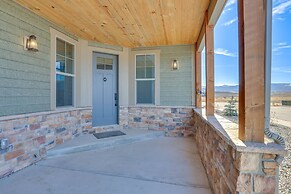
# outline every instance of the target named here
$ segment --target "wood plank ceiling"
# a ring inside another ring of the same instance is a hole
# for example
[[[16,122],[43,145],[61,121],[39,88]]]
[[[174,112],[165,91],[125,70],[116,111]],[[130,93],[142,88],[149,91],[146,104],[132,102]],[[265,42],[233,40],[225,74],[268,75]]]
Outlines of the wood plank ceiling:
[[[196,42],[202,25],[205,13],[209,5],[210,0],[15,0],[21,5],[31,10],[38,15],[58,25],[63,27],[70,32],[81,38],[108,44],[117,45],[128,47],[152,46],[186,44],[192,44]]]

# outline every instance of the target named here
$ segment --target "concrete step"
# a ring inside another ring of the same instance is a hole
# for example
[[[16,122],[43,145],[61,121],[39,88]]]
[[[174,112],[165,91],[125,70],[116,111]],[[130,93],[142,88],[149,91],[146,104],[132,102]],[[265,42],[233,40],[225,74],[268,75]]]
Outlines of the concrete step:
[[[93,130],[95,133],[109,131],[120,130],[120,126],[118,125],[106,125],[108,126],[103,126],[93,127]]]
[[[58,157],[65,155],[92,150],[108,148],[126,144],[129,144],[144,141],[158,138],[165,137],[165,132],[163,131],[150,131],[146,129],[127,129],[123,130],[119,130],[125,133],[126,135],[119,136],[106,138],[102,139],[98,139],[92,134],[85,134],[78,137],[63,144],[59,145],[52,149],[47,152],[47,158],[51,158]]]

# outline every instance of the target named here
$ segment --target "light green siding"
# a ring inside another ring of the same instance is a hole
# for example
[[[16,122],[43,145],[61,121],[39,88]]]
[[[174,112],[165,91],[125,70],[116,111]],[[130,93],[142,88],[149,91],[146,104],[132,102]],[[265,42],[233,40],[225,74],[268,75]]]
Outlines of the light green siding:
[[[88,46],[91,46],[101,48],[109,49],[119,51],[123,51],[123,47],[114,45],[105,44],[97,42],[91,41],[89,41],[88,44]]]
[[[45,111],[50,109],[50,35],[49,28],[53,27],[59,30],[61,29],[59,28],[10,0],[1,0],[0,3],[0,116],[19,114],[32,112]],[[35,53],[23,50],[23,37],[31,35],[32,34],[36,35],[37,39],[39,52]]]
[[[193,63],[193,45],[179,45],[177,46],[165,46],[157,47],[135,48],[131,51],[152,50],[161,50],[160,57],[160,104],[166,106],[177,106],[192,105],[192,79],[193,71],[192,67]],[[174,71],[172,70],[171,66],[174,59],[178,60],[179,64],[179,69]]]

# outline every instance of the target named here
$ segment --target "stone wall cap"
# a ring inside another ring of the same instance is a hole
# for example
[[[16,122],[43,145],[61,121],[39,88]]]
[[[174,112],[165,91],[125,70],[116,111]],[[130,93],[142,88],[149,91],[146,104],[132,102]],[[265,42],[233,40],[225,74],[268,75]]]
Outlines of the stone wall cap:
[[[282,156],[286,156],[287,154],[287,150],[285,150],[285,148],[280,145],[273,142],[265,143],[261,143],[247,142],[243,142],[244,144],[244,146],[236,146],[237,151],[247,152],[260,153],[273,154],[277,154]]]
[[[215,114],[215,116],[206,116],[205,111],[205,109],[199,109],[193,108],[194,112],[198,114],[203,118],[205,122],[208,122],[219,136],[227,143],[237,150],[237,151],[244,152],[261,153],[276,154],[284,156],[287,154],[287,150],[282,146],[273,142],[272,140],[265,138],[265,142],[263,143],[245,142],[241,141],[238,137],[238,124],[235,123],[221,116]]]
[[[0,117],[0,122],[2,121],[6,121],[10,120],[26,118],[31,117],[46,115],[53,114],[61,113],[65,112],[81,110],[92,110],[92,107],[80,107],[78,108],[74,107],[70,107],[68,108],[61,108],[54,110],[50,111],[38,112],[30,113],[15,115],[6,116]]]

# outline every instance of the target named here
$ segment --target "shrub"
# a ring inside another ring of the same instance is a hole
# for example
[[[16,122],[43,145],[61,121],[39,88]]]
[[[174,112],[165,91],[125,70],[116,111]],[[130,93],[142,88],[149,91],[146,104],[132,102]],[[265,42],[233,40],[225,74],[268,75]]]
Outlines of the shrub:
[[[225,116],[237,116],[238,114],[236,106],[237,100],[232,96],[230,100],[229,99],[228,104],[225,105],[224,111],[223,111]]]

